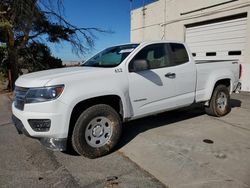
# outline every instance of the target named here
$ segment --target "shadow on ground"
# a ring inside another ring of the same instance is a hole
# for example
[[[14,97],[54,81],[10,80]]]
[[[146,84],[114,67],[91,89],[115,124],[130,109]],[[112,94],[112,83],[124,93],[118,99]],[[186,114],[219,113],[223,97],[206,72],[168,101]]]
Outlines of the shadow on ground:
[[[231,101],[231,107],[233,108],[237,107],[241,107],[241,103],[243,103],[239,100],[235,99],[231,99],[230,103]]]
[[[144,118],[129,122],[124,124],[122,136],[115,150],[119,150],[120,149],[126,145],[135,138],[139,134],[149,130],[163,126],[167,126],[170,124],[183,121],[189,119],[197,117],[205,114],[205,111],[202,105],[198,104],[193,105],[193,106],[176,110],[159,114],[157,115]],[[231,107],[233,108],[237,107],[241,107],[241,101],[236,99],[231,99]]]

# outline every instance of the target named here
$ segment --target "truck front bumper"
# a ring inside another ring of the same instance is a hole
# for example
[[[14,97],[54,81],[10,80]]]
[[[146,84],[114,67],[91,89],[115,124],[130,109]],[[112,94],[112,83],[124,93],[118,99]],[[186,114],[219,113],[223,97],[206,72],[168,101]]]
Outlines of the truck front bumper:
[[[69,125],[69,107],[65,104],[58,100],[47,102],[42,103],[25,104],[23,111],[15,107],[14,103],[12,104],[13,122],[19,134],[23,134],[27,136],[32,138],[37,139],[45,146],[50,149],[56,151],[62,151],[66,150]],[[46,125],[45,129],[41,129],[40,126],[43,126]],[[35,128],[33,127],[35,123]]]
[[[47,148],[54,151],[65,151],[67,148],[67,138],[39,138],[31,136],[25,128],[23,124],[20,119],[19,119],[14,115],[12,115],[12,119],[13,123],[15,126],[17,130],[18,134],[23,134],[28,137],[36,139],[38,139],[41,143],[43,145]]]

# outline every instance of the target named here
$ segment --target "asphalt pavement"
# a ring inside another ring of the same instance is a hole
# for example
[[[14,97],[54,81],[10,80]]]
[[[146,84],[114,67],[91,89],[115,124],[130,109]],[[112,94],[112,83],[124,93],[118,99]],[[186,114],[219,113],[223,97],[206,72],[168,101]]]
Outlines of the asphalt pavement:
[[[26,137],[18,135],[10,119],[10,101],[7,95],[0,95],[0,187],[117,187],[162,187],[185,188],[250,188],[250,93],[242,93],[232,95],[232,112],[226,116],[221,118],[217,118],[206,115],[200,105],[196,105],[190,108],[186,108],[149,117],[133,121],[125,124],[121,140],[116,149],[112,154],[96,159],[87,159],[83,157],[72,154],[71,155],[60,152],[53,152],[46,149],[37,141]]]
[[[10,115],[11,115],[10,100],[8,96],[2,94],[0,97],[0,165],[0,187],[37,187],[82,187],[86,188],[99,187],[117,187],[121,188],[126,187],[130,188],[137,187],[166,187],[154,177],[145,171],[118,151],[104,157],[97,159],[89,159],[72,154],[71,155],[60,152],[53,152],[44,148],[38,141],[18,134],[11,122]]]

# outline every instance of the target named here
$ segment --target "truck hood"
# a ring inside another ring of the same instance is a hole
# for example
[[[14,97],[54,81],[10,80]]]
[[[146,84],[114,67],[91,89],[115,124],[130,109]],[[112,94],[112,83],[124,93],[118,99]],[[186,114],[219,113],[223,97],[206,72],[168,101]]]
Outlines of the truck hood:
[[[21,87],[25,87],[29,88],[34,87],[41,87],[45,86],[48,82],[56,78],[61,77],[63,78],[67,76],[78,74],[82,74],[90,72],[94,72],[103,70],[103,68],[89,67],[71,67],[69,68],[62,68],[54,69],[43,71],[36,72],[24,75],[19,77],[16,82],[15,85]]]

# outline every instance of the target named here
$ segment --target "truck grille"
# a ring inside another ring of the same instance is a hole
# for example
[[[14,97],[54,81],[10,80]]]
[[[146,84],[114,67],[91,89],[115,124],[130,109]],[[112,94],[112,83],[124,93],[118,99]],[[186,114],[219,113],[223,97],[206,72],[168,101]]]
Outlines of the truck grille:
[[[14,99],[14,105],[17,109],[22,110],[24,109],[25,99],[26,93],[27,95],[28,88],[17,87],[17,86],[15,87],[14,96],[15,94]]]

